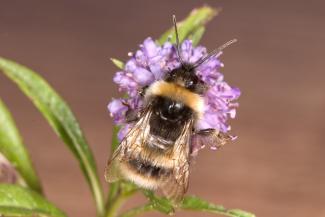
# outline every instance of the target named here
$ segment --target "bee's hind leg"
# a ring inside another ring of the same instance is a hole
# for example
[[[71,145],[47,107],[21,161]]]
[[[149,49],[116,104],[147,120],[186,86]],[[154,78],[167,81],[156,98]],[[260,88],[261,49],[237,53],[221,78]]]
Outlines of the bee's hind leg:
[[[201,130],[195,132],[195,134],[203,136],[207,136],[215,134],[217,134],[220,132],[218,131],[217,130],[212,128],[210,128]]]
[[[209,129],[200,130],[194,133],[193,145],[194,147],[191,152],[194,154],[196,154],[197,150],[201,149],[199,148],[196,147],[199,147],[210,146],[211,149],[216,150],[220,148],[226,144],[229,140],[233,140],[235,138],[234,137],[227,134],[216,129],[211,128]]]

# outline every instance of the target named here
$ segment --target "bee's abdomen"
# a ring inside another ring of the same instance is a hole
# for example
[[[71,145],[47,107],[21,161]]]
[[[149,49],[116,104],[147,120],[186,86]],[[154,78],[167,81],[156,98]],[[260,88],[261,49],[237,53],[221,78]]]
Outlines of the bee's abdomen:
[[[136,170],[134,171],[140,175],[152,178],[159,179],[162,177],[167,175],[170,174],[171,170],[169,169],[153,165],[149,162],[146,162],[142,160],[138,159],[132,159],[127,163],[129,163],[129,167],[132,167],[129,169]]]

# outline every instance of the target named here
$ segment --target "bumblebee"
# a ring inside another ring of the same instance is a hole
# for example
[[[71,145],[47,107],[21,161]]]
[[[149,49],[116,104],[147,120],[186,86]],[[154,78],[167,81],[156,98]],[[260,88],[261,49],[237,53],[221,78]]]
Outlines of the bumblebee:
[[[201,143],[206,144],[214,144],[223,145],[231,137],[215,129],[207,129],[196,132],[194,127],[197,120],[203,115],[204,105],[203,95],[207,89],[206,85],[200,80],[195,71],[198,66],[213,56],[214,56],[227,46],[236,41],[234,40],[228,42],[194,64],[185,63],[182,59],[179,50],[179,42],[175,16],[173,16],[173,20],[176,38],[176,45],[177,53],[181,66],[170,71],[166,75],[162,80],[156,81],[141,91],[144,103],[141,111],[134,111],[130,109],[126,112],[127,121],[134,124],[113,154],[107,165],[105,173],[105,177],[108,182],[112,182],[122,179],[130,181],[143,188],[153,190],[159,190],[168,198],[175,202],[180,202],[188,188],[189,178],[189,172],[191,157],[191,137],[199,138]]]

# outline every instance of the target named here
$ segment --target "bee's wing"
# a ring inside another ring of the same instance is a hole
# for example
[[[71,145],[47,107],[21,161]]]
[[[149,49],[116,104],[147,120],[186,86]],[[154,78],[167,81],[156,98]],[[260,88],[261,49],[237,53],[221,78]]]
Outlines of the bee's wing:
[[[113,182],[117,181],[122,178],[122,174],[120,174],[120,170],[118,168],[120,162],[124,160],[129,160],[130,156],[134,156],[138,155],[141,151],[145,141],[149,132],[149,121],[151,114],[150,107],[143,112],[140,118],[129,131],[125,137],[121,142],[118,147],[113,154],[111,159],[108,162],[105,171],[105,178],[107,182]]]
[[[182,132],[180,136],[176,141],[174,146],[173,155],[174,166],[173,167],[172,174],[166,178],[161,186],[161,190],[166,197],[177,203],[181,201],[188,188],[189,168],[189,149],[190,139],[192,135],[192,130],[193,122],[191,119],[184,127]]]

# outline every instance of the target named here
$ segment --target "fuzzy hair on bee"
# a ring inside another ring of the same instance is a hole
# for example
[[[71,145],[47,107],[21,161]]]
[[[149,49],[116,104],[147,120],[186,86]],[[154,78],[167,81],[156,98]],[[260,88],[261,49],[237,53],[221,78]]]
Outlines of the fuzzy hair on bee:
[[[195,124],[202,115],[204,110],[204,99],[202,96],[207,88],[203,81],[196,75],[195,71],[198,66],[210,58],[218,53],[227,46],[236,41],[233,40],[220,47],[194,64],[185,63],[182,58],[179,51],[179,42],[175,16],[173,16],[173,20],[175,29],[177,54],[181,65],[167,73],[163,79],[154,82],[142,91],[142,95],[144,103],[141,110],[134,111],[130,108],[127,114],[129,122],[133,123],[133,127],[129,131],[123,139],[113,154],[107,165],[105,173],[105,177],[108,182],[113,182],[122,179],[130,181],[143,188],[154,190],[159,190],[168,198],[176,203],[181,201],[188,188],[190,166],[191,138],[195,137],[199,142],[208,144],[213,143],[222,145],[231,138],[215,129],[211,129],[195,132]]]

